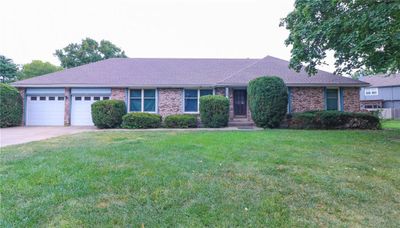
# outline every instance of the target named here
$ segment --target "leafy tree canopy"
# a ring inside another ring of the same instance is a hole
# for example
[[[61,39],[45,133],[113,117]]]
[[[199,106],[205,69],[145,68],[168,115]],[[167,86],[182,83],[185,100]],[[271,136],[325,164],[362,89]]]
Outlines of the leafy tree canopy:
[[[33,60],[31,63],[23,65],[21,72],[18,73],[18,79],[20,80],[29,78],[46,74],[62,70],[63,68],[52,64],[48,62],[44,62],[40,60]]]
[[[336,73],[345,73],[350,74],[355,72],[384,73],[395,73],[400,71],[400,5],[398,0],[296,0],[294,11],[288,14],[286,18],[282,19],[280,26],[285,26],[291,33],[284,43],[287,45],[292,45],[290,67],[299,72],[303,66],[309,74],[315,74],[317,71],[315,67],[320,64],[323,64],[328,50],[334,50]]]
[[[61,63],[61,66],[65,68],[70,68],[102,60],[110,58],[126,58],[125,52],[109,41],[104,40],[100,41],[100,44],[96,41],[90,38],[85,38],[87,39],[83,39],[81,44],[73,43],[62,49],[56,50],[54,55],[57,56]]]
[[[16,64],[14,64],[13,60],[6,57],[2,55],[0,55],[0,82],[9,83],[15,81],[17,76],[18,68]]]

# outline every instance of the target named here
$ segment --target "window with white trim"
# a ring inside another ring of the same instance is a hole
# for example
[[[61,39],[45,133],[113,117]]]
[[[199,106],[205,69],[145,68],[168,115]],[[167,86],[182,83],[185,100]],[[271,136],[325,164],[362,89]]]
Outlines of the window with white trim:
[[[154,89],[131,89],[130,92],[130,101],[129,110],[132,112],[156,112],[156,90]]]
[[[199,109],[199,101],[200,103],[199,97],[209,95],[213,95],[214,92],[213,89],[185,89],[184,92],[184,112],[189,113],[197,113]]]
[[[378,88],[365,88],[365,96],[373,96],[378,95]]]

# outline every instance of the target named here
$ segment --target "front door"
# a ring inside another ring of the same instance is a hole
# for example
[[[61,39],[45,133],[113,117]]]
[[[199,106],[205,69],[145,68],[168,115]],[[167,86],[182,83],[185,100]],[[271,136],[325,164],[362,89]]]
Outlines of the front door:
[[[245,90],[235,90],[233,91],[234,109],[234,115],[237,116],[246,116],[247,112],[246,113],[247,105],[247,91]]]

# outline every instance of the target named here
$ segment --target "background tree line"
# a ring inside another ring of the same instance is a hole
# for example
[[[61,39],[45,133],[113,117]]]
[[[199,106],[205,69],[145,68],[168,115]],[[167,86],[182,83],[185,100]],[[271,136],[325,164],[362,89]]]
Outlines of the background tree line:
[[[110,58],[126,58],[125,52],[109,41],[105,40],[101,40],[100,43],[95,40],[90,38],[86,38],[81,41],[81,43],[72,43],[61,49],[57,49],[54,54],[59,60],[62,66],[57,66],[50,63],[39,60],[34,60],[30,63],[20,65],[15,63],[12,59],[0,54],[0,82],[9,83],[19,80],[22,80],[42,75],[51,73],[65,69],[74,67]]]

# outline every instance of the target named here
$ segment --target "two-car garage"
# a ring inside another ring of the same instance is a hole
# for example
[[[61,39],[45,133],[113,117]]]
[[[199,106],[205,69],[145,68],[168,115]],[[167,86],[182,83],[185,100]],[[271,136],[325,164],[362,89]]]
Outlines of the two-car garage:
[[[65,88],[28,88],[26,91],[26,105],[25,122],[27,126],[64,126],[64,120],[70,118],[71,125],[76,126],[89,126],[93,125],[91,114],[91,104],[99,100],[106,100],[111,98],[111,88],[74,88],[70,89],[70,93],[65,93]],[[70,100],[70,103],[65,101]],[[70,96],[65,96],[67,94]]]

